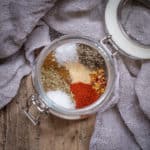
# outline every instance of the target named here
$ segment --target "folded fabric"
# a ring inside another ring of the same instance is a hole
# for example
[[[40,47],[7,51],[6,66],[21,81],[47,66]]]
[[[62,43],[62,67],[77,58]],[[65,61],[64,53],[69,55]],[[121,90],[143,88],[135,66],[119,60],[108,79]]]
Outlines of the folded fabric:
[[[4,107],[8,103],[9,103],[16,94],[19,87],[20,82],[23,77],[31,72],[31,68],[29,62],[33,61],[34,57],[31,51],[35,49],[46,45],[50,42],[49,33],[49,28],[43,23],[38,23],[41,17],[43,17],[46,13],[53,5],[55,1],[51,0],[47,1],[47,0],[30,1],[20,0],[21,1],[13,0],[7,0],[0,3],[0,9],[1,13],[0,18],[0,27],[1,25],[0,32],[0,69],[0,108]],[[26,47],[25,45],[26,50],[24,50],[23,44],[27,41]],[[31,32],[35,26],[37,27]],[[32,39],[30,35],[30,34],[32,34]],[[41,38],[43,39],[41,42]],[[28,40],[27,38],[28,35]]]
[[[64,0],[60,1],[50,0],[32,0],[28,1],[22,0],[19,1],[15,0],[6,0],[1,2],[0,7],[1,14],[0,17],[0,35],[1,33],[0,42],[0,90],[0,108],[1,108],[8,104],[16,94],[21,80],[24,76],[30,73],[34,64],[34,51],[45,46],[50,43],[50,41],[62,34],[74,34],[87,35],[98,40],[102,39],[105,35],[104,18],[104,12],[107,1],[97,0]],[[150,61],[136,61],[121,55],[117,57],[117,61],[120,77],[120,86],[115,88],[115,92],[106,108],[105,108],[98,113],[94,132],[89,147],[92,150],[124,150],[128,149],[135,150],[141,149],[146,150],[150,149],[150,92]],[[123,27],[132,38],[143,44],[150,45],[150,11],[149,7],[141,7],[141,3],[135,2],[136,3],[131,3],[123,10],[122,17],[122,21]],[[53,31],[54,28],[58,32]]]

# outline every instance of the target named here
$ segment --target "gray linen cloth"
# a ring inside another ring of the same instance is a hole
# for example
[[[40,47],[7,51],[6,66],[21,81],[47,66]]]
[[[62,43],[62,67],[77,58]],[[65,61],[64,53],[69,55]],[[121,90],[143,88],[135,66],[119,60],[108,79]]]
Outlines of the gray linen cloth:
[[[1,0],[0,3],[0,76],[0,108],[2,108],[9,103],[16,94],[18,90],[20,82],[23,77],[24,76],[29,74],[34,63],[34,51],[50,43],[50,41],[59,35],[59,33],[66,34],[77,34],[89,36],[98,40],[104,37],[104,12],[107,1],[97,0],[57,0],[59,1],[51,0],[4,0],[6,1]],[[121,55],[117,57],[117,61],[120,77],[120,85],[109,104],[104,110],[100,110],[97,115],[95,129],[91,139],[89,149],[94,150],[128,150],[126,149],[135,150],[150,150],[150,81],[150,61],[136,61]],[[150,45],[150,11],[149,7],[141,7],[140,3],[135,2],[134,5],[130,5],[122,11],[122,23],[124,28],[131,37],[147,45]],[[55,30],[59,32],[54,32]]]

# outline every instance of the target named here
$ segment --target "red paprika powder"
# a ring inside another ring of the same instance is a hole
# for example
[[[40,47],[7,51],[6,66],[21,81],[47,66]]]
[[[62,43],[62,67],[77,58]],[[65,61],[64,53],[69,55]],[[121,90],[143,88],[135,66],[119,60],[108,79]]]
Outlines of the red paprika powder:
[[[97,100],[100,96],[95,90],[95,89],[92,88],[92,85],[83,83],[81,82],[77,82],[79,83],[74,83],[70,85],[71,93],[72,91],[76,104],[76,108],[82,108],[91,104]]]

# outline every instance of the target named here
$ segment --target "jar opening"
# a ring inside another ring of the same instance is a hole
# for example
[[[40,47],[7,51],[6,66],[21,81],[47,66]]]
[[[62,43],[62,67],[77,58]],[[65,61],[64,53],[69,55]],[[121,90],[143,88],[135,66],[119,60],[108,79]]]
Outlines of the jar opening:
[[[36,67],[37,75],[37,81],[38,91],[42,98],[45,103],[51,108],[61,112],[80,113],[87,112],[90,110],[94,109],[98,106],[103,104],[106,100],[106,97],[111,93],[115,76],[112,62],[111,57],[104,49],[100,44],[86,37],[74,36],[64,36],[57,40],[56,40],[49,46],[43,50],[38,59]]]

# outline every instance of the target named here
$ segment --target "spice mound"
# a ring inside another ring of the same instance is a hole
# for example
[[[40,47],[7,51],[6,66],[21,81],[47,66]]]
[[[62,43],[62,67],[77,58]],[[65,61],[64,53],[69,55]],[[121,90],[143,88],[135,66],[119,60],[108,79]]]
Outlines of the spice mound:
[[[55,49],[50,51],[50,52],[45,58],[43,63],[41,67],[41,82],[44,90],[46,94],[50,101],[61,107],[68,109],[80,109],[88,106],[92,104],[99,99],[101,95],[105,92],[107,81],[107,74],[105,66],[105,62],[102,56],[97,50],[93,48],[88,45],[77,43],[68,43],[63,45],[62,45]]]
[[[76,108],[82,108],[91,104],[96,101],[99,97],[99,95],[92,87],[92,85],[79,82],[79,83],[70,84],[72,85],[70,87],[72,92],[74,96],[74,98],[76,102]]]
[[[89,76],[91,72],[87,67],[82,64],[78,62],[73,62],[75,63],[68,63],[67,62],[66,67],[69,71],[72,81],[72,83],[81,81],[85,83],[90,83],[90,76]]]
[[[73,101],[71,100],[69,95],[62,91],[58,90],[56,91],[51,91],[47,92],[47,96],[55,103],[60,106],[62,106],[69,109],[74,109],[75,107]]]

